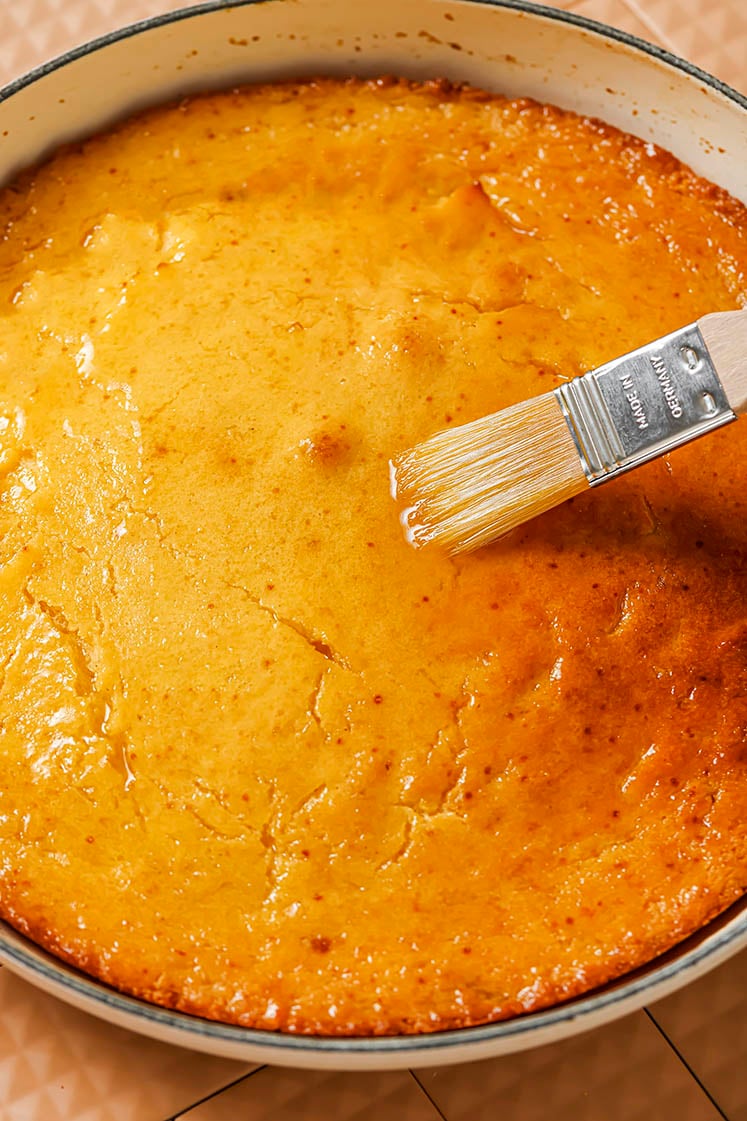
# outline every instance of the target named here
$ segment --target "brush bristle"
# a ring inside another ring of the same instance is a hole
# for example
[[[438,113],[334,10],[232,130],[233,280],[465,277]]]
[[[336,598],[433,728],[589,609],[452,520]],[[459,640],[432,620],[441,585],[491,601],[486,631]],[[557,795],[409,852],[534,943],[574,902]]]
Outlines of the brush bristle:
[[[573,440],[556,397],[549,392],[457,428],[441,432],[398,456],[391,464],[393,494],[404,506],[402,520],[408,540],[417,548],[434,542],[451,553],[471,551],[501,536],[521,524],[585,490],[589,485]]]

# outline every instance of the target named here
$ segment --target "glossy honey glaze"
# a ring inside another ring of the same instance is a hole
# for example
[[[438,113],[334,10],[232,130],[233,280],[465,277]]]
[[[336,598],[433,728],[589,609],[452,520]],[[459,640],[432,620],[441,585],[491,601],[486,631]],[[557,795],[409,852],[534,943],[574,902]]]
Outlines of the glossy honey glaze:
[[[425,1031],[505,1017],[574,995],[654,956],[736,899],[747,885],[746,422],[560,508],[485,550],[457,560],[408,548],[389,495],[388,459],[429,434],[538,393],[711,310],[736,307],[747,299],[747,223],[744,209],[652,146],[559,110],[444,86],[324,81],[227,92],[152,111],[56,157],[0,194],[0,518],[0,914],[56,953],[129,992],[210,1017],[269,1028],[333,1034]]]

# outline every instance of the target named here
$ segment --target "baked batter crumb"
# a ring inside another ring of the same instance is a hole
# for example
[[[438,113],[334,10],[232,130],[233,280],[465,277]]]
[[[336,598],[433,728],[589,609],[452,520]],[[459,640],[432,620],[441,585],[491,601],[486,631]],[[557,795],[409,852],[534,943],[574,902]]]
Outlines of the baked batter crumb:
[[[653,958],[738,898],[747,882],[747,568],[747,510],[736,464],[746,460],[747,425],[736,425],[571,503],[466,559],[415,553],[405,545],[389,494],[386,462],[452,417],[464,422],[539,392],[705,313],[746,303],[747,225],[744,207],[649,144],[554,108],[434,82],[416,85],[392,79],[263,86],[194,98],[140,115],[108,133],[66,149],[0,193],[0,519],[0,914],[55,953],[121,989],[198,1015],[276,1030],[339,1035],[429,1031],[509,1017],[570,998]]]

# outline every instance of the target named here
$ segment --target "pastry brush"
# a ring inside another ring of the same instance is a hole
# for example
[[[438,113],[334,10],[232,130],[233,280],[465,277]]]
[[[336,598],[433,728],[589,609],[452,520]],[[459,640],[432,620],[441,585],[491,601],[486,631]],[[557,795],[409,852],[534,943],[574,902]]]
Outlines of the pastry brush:
[[[434,543],[452,553],[472,551],[566,500],[729,423],[747,411],[747,314],[746,310],[709,314],[689,325],[538,396],[462,426],[440,432],[396,457],[390,464],[393,494],[403,505],[402,521],[409,541],[417,547]]]

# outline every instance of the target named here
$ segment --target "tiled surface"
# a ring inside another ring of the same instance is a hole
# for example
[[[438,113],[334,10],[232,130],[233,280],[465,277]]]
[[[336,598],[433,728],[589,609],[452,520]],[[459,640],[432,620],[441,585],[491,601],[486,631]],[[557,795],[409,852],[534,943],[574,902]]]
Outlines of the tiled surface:
[[[652,33],[652,28],[641,15],[638,9],[633,9],[627,0],[538,0],[538,2],[547,2],[550,6],[569,10],[575,13],[613,26],[644,39],[664,45],[660,35]]]
[[[731,1121],[747,1121],[747,953],[742,953],[706,977],[651,1007],[651,1012],[659,1025],[676,1044],[681,1056],[696,1072]]]
[[[182,1049],[155,1043],[81,1013],[40,992],[0,967],[0,1121],[163,1121],[247,1073],[252,1067],[221,1059],[189,1054]]]
[[[510,1103],[509,1121],[645,1121],[719,1121],[719,1113],[649,1019],[641,1012],[588,1034],[506,1058],[457,1067],[418,1072],[419,1081],[449,1121],[494,1121],[497,1103]]]
[[[183,1121],[330,1121],[439,1121],[440,1114],[424,1094],[415,1078],[409,1072],[387,1073],[328,1074],[319,1072],[304,1072],[264,1068],[237,1085],[184,1114]]]
[[[730,0],[726,3],[719,0],[625,0],[630,7],[640,12],[654,33],[649,38],[656,37],[666,46],[697,63],[705,69],[740,89],[747,89],[747,4],[742,0]]]
[[[91,1019],[32,989],[0,967],[0,1121],[169,1121],[178,1115],[186,1121],[430,1121],[682,1121],[747,1121],[747,953],[687,989],[618,1023],[568,1041],[523,1054],[462,1067],[406,1073],[333,1075],[251,1068],[157,1044]],[[549,0],[555,4],[614,25],[682,54],[747,92],[747,0]],[[176,7],[175,0],[0,0],[0,83],[88,38],[130,21]]]
[[[56,56],[81,43],[106,33],[115,28],[180,7],[193,7],[199,0],[98,0],[0,0],[0,81],[5,81],[24,72],[37,64]]]

